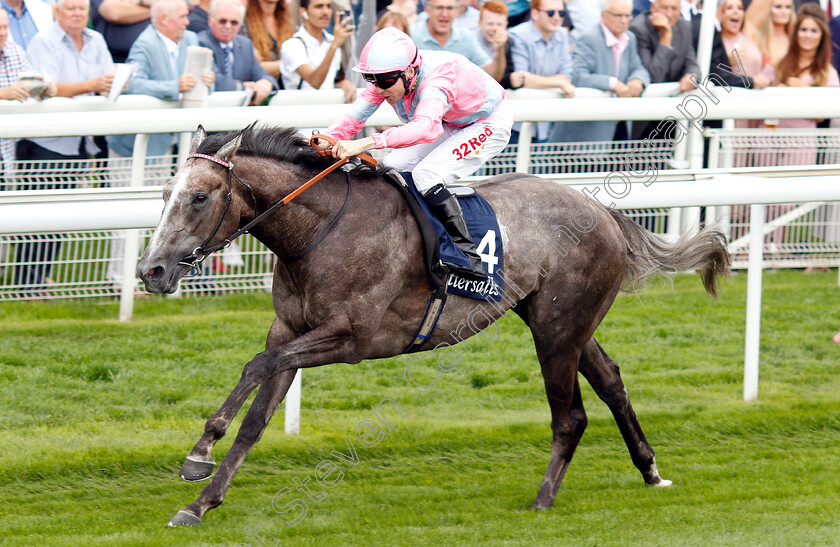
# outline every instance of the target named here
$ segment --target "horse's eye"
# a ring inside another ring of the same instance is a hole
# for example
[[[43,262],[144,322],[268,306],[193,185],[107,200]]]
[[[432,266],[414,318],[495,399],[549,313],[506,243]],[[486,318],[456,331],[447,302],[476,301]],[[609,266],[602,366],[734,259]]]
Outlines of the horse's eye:
[[[193,201],[193,203],[199,205],[204,203],[207,199],[207,195],[205,194],[199,194],[197,195],[196,195]]]

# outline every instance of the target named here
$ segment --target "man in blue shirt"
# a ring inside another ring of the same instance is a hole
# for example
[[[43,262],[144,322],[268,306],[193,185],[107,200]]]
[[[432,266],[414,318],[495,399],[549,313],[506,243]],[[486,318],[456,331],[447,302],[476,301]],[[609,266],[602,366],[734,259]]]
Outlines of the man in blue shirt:
[[[567,31],[562,27],[565,8],[563,0],[532,0],[531,19],[509,30],[509,34],[513,41],[512,52],[514,71],[510,76],[512,87],[516,88],[521,87],[541,89],[554,88],[562,90],[566,97],[573,97],[576,89],[572,84],[573,66]],[[546,142],[551,133],[552,122],[537,122],[535,142]]]
[[[56,21],[48,28],[31,39],[26,52],[34,69],[42,73],[56,84],[58,96],[71,97],[96,93],[107,94],[113,80],[113,63],[103,37],[87,27],[89,15],[89,0],[58,0],[56,7]],[[81,162],[67,162],[87,159],[96,149],[90,137],[52,137],[20,140],[17,144],[17,159],[23,163],[19,178],[20,189],[27,190],[63,188],[73,187],[84,174]],[[37,236],[27,236],[17,245],[16,256],[15,282],[20,285],[21,293],[39,293],[43,290],[61,244],[61,234],[41,234]]]
[[[475,35],[471,32],[454,25],[458,9],[458,0],[429,0],[425,5],[425,10],[429,18],[425,21],[418,21],[411,28],[411,36],[420,50],[447,51],[463,55],[473,63],[482,68],[490,74],[497,72],[494,62],[479,44]]]
[[[9,20],[9,28],[13,41],[25,49],[35,34],[49,27],[53,20],[52,7],[42,0],[0,0],[0,6],[7,13]]]
[[[39,33],[31,40],[27,49],[27,55],[35,70],[42,73],[57,85],[57,96],[72,97],[81,95],[108,94],[113,78],[113,62],[102,35],[88,28],[89,0],[59,0],[57,5],[56,20],[48,29]],[[53,137],[32,139],[38,146],[67,157],[78,157],[82,137]],[[93,151],[89,145],[88,152]]]

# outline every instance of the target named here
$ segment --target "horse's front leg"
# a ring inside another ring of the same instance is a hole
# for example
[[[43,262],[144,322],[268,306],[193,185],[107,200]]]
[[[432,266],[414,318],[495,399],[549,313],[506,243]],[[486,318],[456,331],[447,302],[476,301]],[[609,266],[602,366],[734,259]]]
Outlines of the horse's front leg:
[[[234,390],[216,413],[207,420],[202,436],[190,452],[185,461],[179,473],[182,479],[192,482],[205,480],[211,476],[215,465],[211,452],[214,446],[226,433],[231,423],[254,388]],[[295,338],[295,334],[287,327],[285,323],[275,318],[267,336],[266,351],[290,342]],[[282,380],[279,384],[281,402],[294,379],[295,371],[288,371],[282,375]]]
[[[339,362],[358,363],[362,358],[356,353],[356,343],[348,324],[335,322],[320,327],[286,344],[259,354],[246,365],[238,384],[229,398],[222,406],[220,412],[224,411],[236,393],[250,393],[258,384],[263,384],[245,418],[234,442],[214,476],[196,501],[177,513],[170,521],[169,525],[197,525],[206,511],[221,504],[234,477],[250,450],[261,437],[266,426],[283,397],[293,375],[279,373]]]

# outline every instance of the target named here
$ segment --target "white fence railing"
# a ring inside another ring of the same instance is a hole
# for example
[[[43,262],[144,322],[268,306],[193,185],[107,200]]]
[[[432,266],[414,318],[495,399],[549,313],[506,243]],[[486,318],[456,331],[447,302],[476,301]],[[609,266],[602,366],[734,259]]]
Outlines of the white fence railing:
[[[772,183],[755,171],[749,176],[703,172],[703,144],[700,132],[704,119],[726,120],[723,127],[731,126],[731,119],[800,118],[840,118],[838,89],[770,89],[754,91],[708,87],[677,97],[618,99],[580,89],[576,99],[559,99],[555,93],[521,90],[510,94],[515,119],[523,122],[519,146],[514,153],[515,170],[528,171],[541,150],[530,145],[533,121],[646,120],[676,119],[685,133],[671,142],[670,166],[694,168],[689,173],[663,172],[663,158],[655,158],[641,166],[622,162],[608,168],[622,176],[627,190],[618,192],[598,175],[587,181],[585,176],[549,176],[558,182],[569,183],[597,198],[597,193],[621,208],[672,208],[669,232],[696,224],[698,207],[707,205],[712,217],[721,212],[713,207],[750,205],[751,240],[749,259],[744,398],[750,400],[757,396],[761,285],[762,239],[765,232],[763,206],[754,203],[795,203],[840,200],[840,186],[832,181],[838,173],[837,166],[810,177],[806,185],[799,177],[779,178]],[[270,107],[242,108],[234,95],[211,94],[211,107],[186,109],[145,97],[124,96],[114,103],[103,103],[95,98],[68,103],[59,99],[22,105],[0,102],[3,123],[0,127],[0,138],[15,138],[101,134],[148,134],[162,132],[188,133],[201,123],[210,131],[237,130],[257,119],[265,124],[301,127],[325,127],[349,108],[336,102],[337,94],[284,92],[273,99]],[[102,229],[106,230],[133,229],[124,236],[123,271],[133,271],[141,228],[154,225],[160,210],[159,188],[143,188],[146,138],[136,140],[129,189],[103,189],[65,193],[7,192],[0,196],[0,232],[8,233]],[[136,279],[126,275],[121,285],[121,320],[130,318]],[[368,122],[375,127],[398,123],[393,111],[380,109]],[[547,149],[538,171],[550,171],[559,159],[561,149]],[[809,169],[799,169],[797,173],[765,170],[764,175],[816,173]],[[640,160],[636,149],[618,151],[617,155]],[[0,240],[0,259],[10,248]],[[108,217],[108,213],[122,210],[118,220]],[[582,150],[571,150],[570,157],[579,157]],[[41,241],[42,248],[56,241]],[[86,215],[67,214],[71,209]],[[317,108],[304,108],[317,102]]]
[[[706,130],[705,134],[710,140],[709,165],[726,169],[755,166],[759,167],[806,166],[840,163],[840,129],[808,129],[769,130],[763,129],[748,129]],[[819,267],[836,266],[840,260],[840,207],[836,204],[813,202],[797,204],[787,203],[768,206],[765,211],[766,221],[764,229],[765,267]],[[727,207],[715,211],[716,216],[724,220],[736,266],[740,267],[744,265],[750,240],[750,209],[745,206]]]
[[[573,173],[576,180],[591,172],[615,172],[629,176],[646,176],[651,170],[663,174],[668,167],[703,167],[703,149],[698,126],[704,119],[741,118],[829,117],[840,116],[840,91],[836,88],[815,88],[804,90],[770,88],[759,91],[709,86],[678,97],[607,98],[608,93],[580,88],[575,99],[560,98],[559,92],[540,90],[518,90],[509,94],[515,118],[523,122],[520,143],[509,147],[478,174],[483,176],[516,170],[544,174]],[[259,118],[265,124],[325,126],[346,110],[340,89],[321,92],[283,91],[272,98],[270,107],[239,107],[245,95],[235,92],[210,94],[206,108],[178,108],[178,103],[141,96],[126,95],[111,103],[100,97],[19,102],[0,101],[4,124],[0,125],[0,137],[68,136],[83,133],[115,134],[140,132],[133,159],[123,159],[134,167],[117,169],[107,160],[88,163],[88,175],[75,186],[129,185],[136,187],[151,183],[149,169],[143,170],[145,132],[175,131],[188,133],[200,122],[209,130],[237,129]],[[618,118],[636,120],[673,118],[681,121],[683,133],[671,140],[598,143],[528,144],[534,120],[601,120]],[[782,249],[789,265],[806,265],[801,259],[791,259],[806,254],[805,261],[820,253],[823,263],[836,260],[839,252],[833,241],[836,207],[808,204],[796,208],[794,216],[782,205],[772,212],[768,244],[778,238],[780,219],[796,222],[799,228],[785,228],[788,248]],[[634,216],[648,228],[674,236],[699,222],[699,210],[661,207],[634,212]],[[739,165],[739,158],[759,156],[721,132],[711,132],[710,165]],[[745,250],[747,214],[745,208],[722,207],[705,209],[706,219],[722,218],[735,240],[734,251]],[[389,125],[398,122],[391,108],[384,107],[371,118],[369,125]],[[830,153],[821,153],[819,163],[835,157],[833,140],[816,146]],[[808,248],[800,247],[804,235],[823,235],[823,247],[813,240]],[[0,240],[0,260],[15,263],[8,254],[10,247]],[[0,287],[0,300],[13,297],[14,285],[6,277],[7,295]],[[100,235],[109,247],[115,245],[117,237],[107,232]],[[89,285],[92,280],[80,280],[88,294],[97,294]],[[57,296],[72,296],[78,294],[68,289]],[[102,284],[103,294],[109,294],[112,288]],[[785,147],[785,141],[776,139],[776,146]],[[83,248],[75,254],[89,255]],[[15,233],[23,234],[23,223]],[[14,179],[5,185],[13,189]],[[78,236],[79,246],[86,239]],[[646,94],[655,94],[653,86]],[[27,230],[39,229],[29,224]]]

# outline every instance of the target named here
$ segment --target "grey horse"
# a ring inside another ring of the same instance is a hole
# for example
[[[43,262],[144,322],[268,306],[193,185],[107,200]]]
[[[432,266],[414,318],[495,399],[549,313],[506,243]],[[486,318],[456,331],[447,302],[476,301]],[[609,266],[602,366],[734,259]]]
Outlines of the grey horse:
[[[419,227],[402,195],[378,171],[349,173],[335,171],[250,229],[251,233],[279,258],[273,273],[273,304],[276,316],[268,332],[266,347],[245,365],[239,381],[219,410],[207,420],[203,434],[188,456],[179,474],[188,481],[211,479],[196,501],[176,513],[169,525],[197,525],[208,510],[220,505],[235,475],[283,399],[298,369],[400,355],[414,337],[433,291],[424,263]],[[532,333],[550,407],[552,436],[550,460],[532,508],[550,508],[587,423],[577,376],[579,371],[611,410],[635,464],[649,486],[668,486],[658,472],[654,452],[643,434],[616,365],[592,336],[621,289],[637,290],[649,275],[697,269],[707,292],[716,297],[716,278],[729,273],[729,259],[723,234],[709,227],[672,244],[573,189],[526,174],[505,174],[488,179],[474,186],[492,205],[505,234],[503,299],[492,303],[451,295],[425,350],[444,346],[484,330],[510,308],[528,325]],[[207,136],[200,126],[192,142],[191,156],[164,189],[165,206],[157,227],[138,264],[138,274],[150,293],[172,293],[203,250],[222,241],[332,163],[290,129],[258,129],[252,126],[238,133]],[[253,389],[260,389],[217,473],[211,452]],[[334,222],[351,186],[352,191],[343,216]],[[323,239],[303,256],[297,256],[324,233]]]

